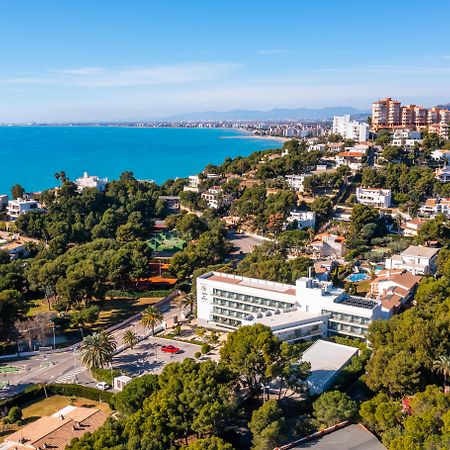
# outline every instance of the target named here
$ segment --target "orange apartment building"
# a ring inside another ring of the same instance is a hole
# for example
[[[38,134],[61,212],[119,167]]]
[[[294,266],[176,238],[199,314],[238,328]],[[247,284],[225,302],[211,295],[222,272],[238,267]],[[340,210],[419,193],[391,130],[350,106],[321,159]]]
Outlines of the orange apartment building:
[[[431,126],[434,128],[443,124],[443,129],[450,120],[450,111],[442,108],[434,107],[430,109],[415,105],[411,105],[401,106],[401,103],[391,98],[385,98],[372,103],[372,129],[375,131],[384,128],[390,129],[405,128],[412,130],[419,130]]]

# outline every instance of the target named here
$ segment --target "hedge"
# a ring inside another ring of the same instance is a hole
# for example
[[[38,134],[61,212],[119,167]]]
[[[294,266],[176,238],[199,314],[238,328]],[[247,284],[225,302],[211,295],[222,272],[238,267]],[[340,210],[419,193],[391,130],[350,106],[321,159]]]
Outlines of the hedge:
[[[113,379],[118,376],[119,376],[123,373],[117,370],[105,369],[96,368],[92,368],[91,371],[92,376],[98,381],[105,382],[111,386],[113,385]]]
[[[111,401],[114,394],[111,392],[98,390],[98,389],[80,385],[72,384],[52,384],[47,386],[47,390],[49,394],[55,395],[59,395],[72,396],[84,398],[96,401],[103,401],[111,404]]]
[[[104,391],[89,387],[73,384],[50,384],[45,386],[48,395],[60,395],[80,397],[96,401],[103,401],[112,404],[112,398],[114,394],[112,392]],[[40,384],[35,386],[31,386],[15,396],[0,401],[0,408],[5,407],[9,409],[13,406],[20,406],[40,400],[45,397],[44,387]]]

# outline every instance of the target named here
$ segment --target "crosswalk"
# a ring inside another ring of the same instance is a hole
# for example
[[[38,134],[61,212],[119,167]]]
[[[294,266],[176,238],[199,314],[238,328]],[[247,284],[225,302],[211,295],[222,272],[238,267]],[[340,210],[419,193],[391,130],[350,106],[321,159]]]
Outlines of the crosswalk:
[[[86,367],[80,367],[78,368],[73,370],[59,377],[54,381],[57,383],[66,383],[73,382],[77,376],[87,370]]]

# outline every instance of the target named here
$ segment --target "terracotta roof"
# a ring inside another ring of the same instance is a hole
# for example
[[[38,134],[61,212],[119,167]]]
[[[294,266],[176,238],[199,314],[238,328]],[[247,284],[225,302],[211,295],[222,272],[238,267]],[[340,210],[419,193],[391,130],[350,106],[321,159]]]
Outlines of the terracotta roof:
[[[107,415],[99,409],[75,407],[70,411],[61,415],[45,416],[27,425],[4,439],[5,442],[14,442],[12,449],[36,449],[43,448],[45,444],[50,448],[56,450],[63,450],[73,438],[82,436],[87,432],[92,432],[101,426],[106,421]]]
[[[360,152],[356,152],[346,151],[345,152],[341,152],[337,154],[337,156],[346,157],[360,157],[364,156],[364,154]]]

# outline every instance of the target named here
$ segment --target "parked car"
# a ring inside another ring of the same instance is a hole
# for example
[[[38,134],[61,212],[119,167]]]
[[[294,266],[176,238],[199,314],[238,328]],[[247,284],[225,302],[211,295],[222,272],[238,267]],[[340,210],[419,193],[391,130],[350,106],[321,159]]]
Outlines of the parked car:
[[[106,382],[99,382],[96,384],[96,388],[103,391],[107,390],[111,388]]]
[[[163,352],[175,354],[180,353],[182,350],[179,348],[172,345],[168,345],[166,346],[162,346],[161,349]]]

